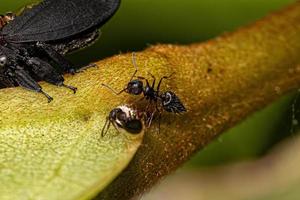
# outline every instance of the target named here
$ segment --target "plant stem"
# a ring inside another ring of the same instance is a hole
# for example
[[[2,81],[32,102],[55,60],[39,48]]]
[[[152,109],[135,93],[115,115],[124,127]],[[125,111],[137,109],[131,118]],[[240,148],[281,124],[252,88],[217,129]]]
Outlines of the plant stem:
[[[154,46],[137,55],[140,71],[144,72],[148,70],[160,76],[167,75],[174,71],[176,75],[170,80],[166,81],[164,85],[176,93],[188,109],[187,113],[180,116],[168,115],[164,113],[160,133],[159,135],[155,126],[147,131],[143,144],[127,169],[103,192],[99,195],[99,199],[128,199],[140,195],[154,185],[158,180],[176,169],[196,152],[203,147],[221,133],[233,126],[254,112],[262,108],[279,97],[299,87],[300,79],[300,1],[293,5],[249,26],[205,43],[186,46],[164,45]]]

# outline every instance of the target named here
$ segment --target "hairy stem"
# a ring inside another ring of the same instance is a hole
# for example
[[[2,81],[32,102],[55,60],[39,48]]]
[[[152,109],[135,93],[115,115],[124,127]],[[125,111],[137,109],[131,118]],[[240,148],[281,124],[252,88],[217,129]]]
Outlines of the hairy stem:
[[[176,71],[176,76],[164,83],[163,90],[167,88],[175,92],[181,99],[189,110],[185,115],[177,116],[164,114],[161,124],[160,134],[158,134],[155,123],[146,133],[143,144],[127,169],[103,192],[99,195],[99,199],[128,199],[138,196],[155,184],[159,179],[173,171],[199,150],[221,133],[236,124],[255,111],[294,89],[299,87],[300,77],[300,1],[290,7],[267,17],[250,26],[207,42],[188,46],[160,45],[152,47],[137,55],[140,73],[146,76],[146,70],[159,77]],[[116,73],[122,75],[122,71],[127,71],[131,68],[121,69],[117,67],[108,70],[121,70]],[[117,77],[117,82],[110,84],[121,87]]]

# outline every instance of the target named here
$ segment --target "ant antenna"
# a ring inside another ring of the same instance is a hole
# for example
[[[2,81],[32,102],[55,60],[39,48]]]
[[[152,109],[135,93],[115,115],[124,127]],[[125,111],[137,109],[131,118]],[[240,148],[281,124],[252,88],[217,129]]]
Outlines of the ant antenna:
[[[114,89],[108,85],[107,85],[103,83],[101,84],[104,88],[105,87],[113,92],[114,94],[119,95],[124,92],[127,88],[124,89],[118,92]]]
[[[101,137],[104,137],[108,131],[111,123],[107,117],[106,120],[101,132]]]
[[[136,62],[136,58],[135,53],[134,51],[132,54],[132,61],[134,68],[135,66],[135,71],[132,76],[130,80],[131,82],[134,76],[135,78],[136,72],[137,74],[138,68]]]
[[[136,62],[135,53],[134,51],[132,54],[132,62],[135,68],[135,70],[132,76],[131,77],[130,81],[129,82],[133,81],[132,80],[135,76],[138,70]],[[112,91],[114,94],[119,95],[128,89],[127,87],[122,90],[118,92],[114,89],[108,85],[107,85],[103,83],[101,85]]]

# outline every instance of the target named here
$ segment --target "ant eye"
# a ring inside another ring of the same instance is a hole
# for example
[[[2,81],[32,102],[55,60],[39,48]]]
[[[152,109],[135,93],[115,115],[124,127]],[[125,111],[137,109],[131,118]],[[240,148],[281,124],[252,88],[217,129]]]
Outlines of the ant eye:
[[[0,66],[3,67],[6,65],[7,61],[7,57],[2,55],[1,57],[0,55]]]

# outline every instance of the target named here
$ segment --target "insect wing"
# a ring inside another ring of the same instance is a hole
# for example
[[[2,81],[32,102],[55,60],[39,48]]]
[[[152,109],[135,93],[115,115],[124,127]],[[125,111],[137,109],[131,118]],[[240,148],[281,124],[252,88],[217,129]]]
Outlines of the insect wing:
[[[50,41],[64,39],[101,26],[116,12],[120,4],[120,0],[45,0],[31,9],[26,10],[23,14],[17,17],[2,29],[1,34],[4,35],[6,40],[13,42],[19,42]]]

